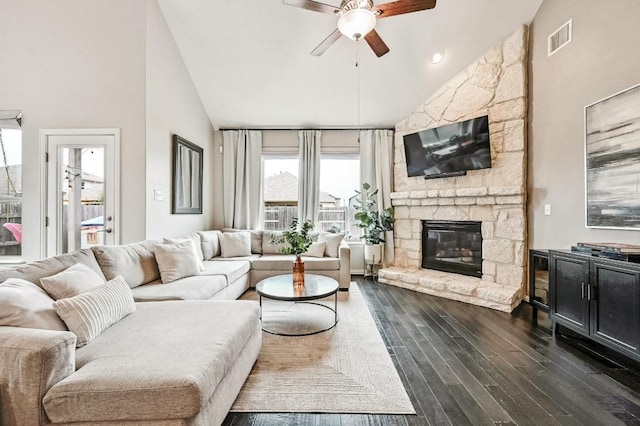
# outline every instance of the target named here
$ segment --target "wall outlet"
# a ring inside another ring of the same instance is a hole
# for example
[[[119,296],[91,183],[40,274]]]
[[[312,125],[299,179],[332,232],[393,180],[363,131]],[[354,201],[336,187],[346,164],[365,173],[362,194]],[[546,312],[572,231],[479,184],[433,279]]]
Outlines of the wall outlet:
[[[551,205],[549,204],[545,204],[544,207],[544,215],[551,215]]]

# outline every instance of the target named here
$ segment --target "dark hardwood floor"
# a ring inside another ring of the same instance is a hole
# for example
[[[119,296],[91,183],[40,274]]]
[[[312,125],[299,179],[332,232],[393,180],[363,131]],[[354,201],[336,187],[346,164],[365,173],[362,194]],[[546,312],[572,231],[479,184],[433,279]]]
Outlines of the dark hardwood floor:
[[[640,365],[603,348],[564,333],[552,338],[547,314],[539,312],[533,321],[531,307],[524,302],[512,315],[393,287],[360,277],[354,277],[364,295],[385,343],[418,415],[369,415],[268,413],[228,414],[224,425],[446,425],[640,425]]]

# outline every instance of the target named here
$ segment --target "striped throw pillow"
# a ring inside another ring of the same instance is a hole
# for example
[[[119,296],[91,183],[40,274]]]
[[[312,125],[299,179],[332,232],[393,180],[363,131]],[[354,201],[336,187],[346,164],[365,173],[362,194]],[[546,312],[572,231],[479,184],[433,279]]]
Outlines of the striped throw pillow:
[[[91,341],[103,331],[129,314],[135,311],[136,307],[131,290],[122,276],[118,276],[113,279],[87,292],[69,298],[59,299],[53,303],[54,308],[70,330],[77,336],[76,347],[82,347]]]

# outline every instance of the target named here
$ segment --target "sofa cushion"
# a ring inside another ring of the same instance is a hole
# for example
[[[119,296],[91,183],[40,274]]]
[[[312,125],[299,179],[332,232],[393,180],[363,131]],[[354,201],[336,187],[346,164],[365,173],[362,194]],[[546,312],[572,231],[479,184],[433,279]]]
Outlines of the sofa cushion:
[[[96,259],[106,277],[109,281],[119,275],[122,276],[131,288],[159,279],[160,275],[154,252],[154,248],[158,241],[147,240],[142,242],[125,245],[101,246],[96,246],[92,248],[95,254]]]
[[[53,305],[55,309],[67,326],[77,337],[76,347],[81,347],[85,345],[106,329],[128,315],[136,309],[131,290],[122,277],[119,276],[93,289],[70,298],[57,300]]]
[[[132,289],[134,299],[139,302],[173,300],[208,300],[227,286],[227,281],[225,275],[207,276],[199,275],[180,279],[169,283],[163,284],[159,281],[145,284]]]
[[[318,241],[326,241],[325,256],[338,258],[338,252],[340,244],[345,237],[345,233],[330,233],[324,232],[319,235]]]
[[[57,274],[40,279],[41,285],[50,296],[55,300],[72,297],[84,292],[89,291],[95,288],[99,285],[105,282],[104,277],[100,275],[86,265],[78,263]]]
[[[181,240],[180,242],[172,244],[159,244],[155,246],[155,254],[162,282],[167,283],[183,278],[192,276],[199,275],[201,270],[200,265],[204,268],[202,261],[197,258],[197,254],[192,240]]]
[[[205,262],[205,271],[201,273],[204,275],[222,275],[226,277],[228,284],[231,283],[249,272],[251,268],[251,263],[247,260],[230,260],[221,258],[217,258],[213,260]]]
[[[62,320],[56,312],[53,305],[54,301],[45,291],[36,285],[28,281],[17,278],[10,278],[0,284],[0,326],[24,327],[29,328],[56,330],[67,330],[67,328]]]
[[[225,232],[236,232],[247,231],[250,233],[251,245],[251,254],[262,254],[263,236],[264,231],[260,230],[247,230],[231,228],[223,228],[222,231]]]
[[[4,281],[9,278],[19,278],[24,279],[33,283],[40,287],[41,286],[40,279],[46,277],[56,274],[78,263],[81,263],[89,267],[93,270],[100,276],[104,278],[104,275],[91,249],[83,249],[72,253],[60,255],[31,262],[12,268],[4,269],[0,269],[0,282]]]
[[[189,240],[192,244],[192,248],[195,257],[198,263],[200,270],[204,270],[203,256],[200,237],[197,233],[193,233],[181,238],[163,238],[163,244],[173,244],[182,243]],[[157,255],[156,258],[157,261]]]
[[[267,255],[263,254],[261,257],[252,261],[252,269],[257,270],[267,270],[290,271],[287,273],[291,273],[293,267],[294,255]],[[302,256],[304,263],[306,272],[317,270],[336,270],[340,269],[340,263],[339,259],[326,257],[320,258]]]
[[[198,232],[201,239],[201,244],[203,255],[203,260],[208,260],[214,257],[221,255],[220,238],[222,234],[219,230],[212,230],[210,231],[204,231]]]
[[[249,231],[239,231],[237,232],[226,232],[222,234],[221,240],[221,247],[222,257],[225,258],[247,256],[251,256],[251,239]]]
[[[282,231],[264,231],[263,238],[262,254],[281,254],[280,249],[289,245],[285,242],[281,243],[274,243],[273,240],[282,237]]]
[[[191,239],[194,243],[195,244],[197,253],[200,260],[203,260],[203,254],[201,245],[201,238],[199,234],[200,233],[195,232],[187,234],[183,237],[179,237],[176,239]]]
[[[76,352],[76,372],[52,387],[44,398],[45,409],[52,422],[112,422],[139,421],[148,420],[150,424],[160,419],[180,419],[193,417],[207,404],[216,388],[232,366],[247,343],[258,336],[260,311],[257,303],[248,301],[166,301],[137,304],[137,310],[105,331],[90,343]]]
[[[304,256],[313,257],[324,257],[325,253],[326,245],[326,241],[321,241],[323,242],[313,242],[305,253],[303,253]]]

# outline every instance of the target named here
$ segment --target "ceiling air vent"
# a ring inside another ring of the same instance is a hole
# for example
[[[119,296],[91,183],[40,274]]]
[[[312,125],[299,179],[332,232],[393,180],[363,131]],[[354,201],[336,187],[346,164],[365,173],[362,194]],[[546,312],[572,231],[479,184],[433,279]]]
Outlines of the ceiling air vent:
[[[572,19],[563,24],[561,27],[548,37],[548,57],[555,53],[568,44],[572,41]]]

